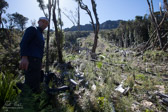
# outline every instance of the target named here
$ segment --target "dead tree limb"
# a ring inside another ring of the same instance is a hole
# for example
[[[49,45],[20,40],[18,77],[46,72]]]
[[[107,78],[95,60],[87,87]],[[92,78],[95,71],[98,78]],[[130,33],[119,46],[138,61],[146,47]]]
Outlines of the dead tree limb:
[[[156,29],[158,41],[159,41],[159,45],[162,50],[163,47],[161,39],[161,35],[159,30],[159,26],[157,22],[157,20],[154,14],[153,1],[151,0],[151,5],[149,1],[150,0],[147,0],[147,1],[149,8],[150,13],[152,21],[152,22],[154,25]],[[152,9],[151,7],[152,5]]]
[[[39,6],[43,12],[45,16],[46,18],[47,16],[47,15],[44,10],[45,8],[44,1],[42,0],[37,0],[37,1],[39,4]]]
[[[93,27],[94,32],[95,31],[95,27],[92,15],[91,16],[91,11],[89,10],[87,5],[85,5],[81,0],[77,1],[79,2],[81,9],[85,10],[89,16],[91,20],[91,23]]]
[[[148,45],[156,32],[156,28],[154,31],[147,42],[144,48],[146,48],[147,48]],[[166,17],[166,15],[165,13],[158,27],[160,28],[160,27],[163,23]],[[145,50],[146,49],[144,49],[143,53]]]
[[[63,14],[72,22],[73,26],[75,26],[75,22],[69,17],[71,16],[69,16],[64,12],[62,11]]]
[[[151,16],[152,22],[154,23],[155,29],[147,42],[142,53],[143,53],[150,47],[150,48],[153,47],[154,47],[154,45],[155,45],[158,40],[160,44],[160,48],[162,48],[162,51],[164,47],[165,49],[165,44],[164,46],[161,39],[165,37],[161,36],[161,32],[160,31],[161,27],[164,22],[165,18],[166,20],[167,13],[164,13],[164,15],[160,23],[158,25],[156,17],[154,15],[153,1],[151,0],[151,4],[150,5],[149,0],[147,0],[147,4],[148,3]],[[150,46],[149,45],[152,39],[152,37],[153,39],[156,32],[156,36],[159,37],[155,39],[153,44],[153,46]]]

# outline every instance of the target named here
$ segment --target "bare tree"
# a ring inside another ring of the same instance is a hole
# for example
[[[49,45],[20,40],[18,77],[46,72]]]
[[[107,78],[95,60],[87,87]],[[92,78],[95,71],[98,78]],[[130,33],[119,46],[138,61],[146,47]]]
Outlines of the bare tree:
[[[81,8],[86,11],[89,16],[91,20],[91,22],[94,32],[95,36],[94,37],[94,43],[92,49],[92,53],[95,54],[97,46],[98,40],[99,27],[99,23],[98,14],[97,13],[95,0],[91,0],[92,8],[96,22],[96,25],[95,25],[91,12],[88,8],[88,6],[83,3],[82,0],[75,0],[79,2],[77,3],[79,3]]]
[[[150,13],[152,21],[156,29],[157,35],[157,36],[161,50],[163,48],[163,44],[162,44],[160,31],[158,23],[156,18],[154,14],[153,1],[151,0],[151,4],[149,1],[150,0],[147,0],[147,1],[149,8]]]
[[[62,54],[61,42],[61,38],[58,31],[58,22],[56,16],[56,11],[55,13],[56,9],[56,5],[58,5],[58,13],[60,21],[61,22],[62,22],[61,19],[61,14],[59,13],[60,11],[59,5],[59,1],[55,0],[48,0],[48,6],[47,4],[48,14],[49,15],[46,14],[44,10],[46,6],[44,5],[44,1],[42,0],[37,0],[39,3],[40,8],[42,9],[44,14],[47,18],[47,15],[49,19],[49,23],[50,23],[51,19],[51,12],[52,10],[52,14],[55,30],[55,34],[57,46],[58,57],[58,61],[59,63],[63,63]],[[50,25],[51,24],[49,24],[47,34],[47,41],[46,56],[46,72],[49,72],[49,61],[48,57],[49,53],[49,39]],[[62,30],[62,23],[60,23],[61,28]]]
[[[160,17],[162,17],[162,18],[160,22],[158,21],[154,13],[153,1],[151,0],[151,2],[148,1],[150,0],[147,0],[148,6],[149,6],[150,16],[152,20],[152,22],[154,26],[155,30],[154,31],[150,37],[144,48],[145,48],[143,52],[148,49],[152,47],[154,47],[158,44],[157,43],[159,44],[159,48],[163,50],[165,50],[165,47],[168,45],[164,42],[167,41],[167,38],[165,38],[165,33],[163,36],[161,29],[162,24],[163,24],[166,17],[167,13],[164,12],[164,15]],[[152,42],[153,39],[153,45],[150,45]],[[156,35],[156,38],[153,37]],[[160,12],[162,12],[161,10]]]
[[[168,1],[167,0],[163,0],[164,4],[165,12],[166,16],[164,17],[168,18],[167,16],[168,14]],[[164,45],[163,50],[166,50],[168,47],[168,42]]]
[[[52,0],[54,1],[53,4],[53,11],[52,9],[53,13],[53,19],[55,30],[55,35],[57,47],[58,57],[58,61],[59,63],[63,63],[63,59],[61,58],[63,58],[61,44],[61,36],[59,34],[58,30],[58,26],[56,14],[56,7],[57,3],[56,0]]]
[[[52,0],[48,0],[48,4],[47,9],[48,7],[48,11],[49,17],[48,15],[49,23],[47,33],[47,42],[46,55],[46,69],[45,67],[47,73],[48,71],[49,73],[49,57],[48,59],[49,55],[49,46],[50,32],[50,27],[51,15],[51,11],[53,2],[52,4],[51,1]]]
[[[80,4],[79,3],[78,0],[75,0],[78,3],[78,7],[76,8],[76,11],[73,12],[71,9],[70,11],[67,11],[67,9],[65,9],[65,11],[62,11],[63,14],[72,22],[73,26],[78,26],[78,31],[80,31]],[[65,12],[66,11],[66,12]]]
[[[99,23],[98,14],[97,13],[95,0],[91,0],[92,6],[92,7],[94,14],[96,22],[96,29],[94,31],[95,35],[94,44],[92,50],[93,53],[97,52],[96,51],[98,38],[99,28]]]
[[[50,26],[51,16],[51,12],[53,1],[53,0],[52,1],[52,2],[51,4],[51,0],[48,0],[48,5],[47,6],[48,12],[48,16],[45,12],[45,9],[46,7],[43,0],[37,0],[37,1],[39,4],[39,6],[43,12],[46,18],[47,16],[49,20],[49,23],[47,33],[47,37],[46,48],[47,46],[46,51],[46,63],[45,70],[48,74],[49,70],[49,57],[48,59],[49,51],[49,46],[50,32]]]
[[[61,35],[62,33],[62,28],[63,24],[61,14],[61,9],[59,4],[59,0],[57,0],[58,10],[58,16],[59,24],[61,31]]]
[[[74,14],[72,10],[66,12],[64,11],[61,12],[70,20],[74,27],[75,25],[76,27],[77,21]]]
[[[73,10],[68,11],[65,9],[66,10],[61,12],[72,22],[73,26],[78,26],[78,31],[80,31],[80,5],[78,2],[78,7],[77,7],[75,12],[71,11]],[[77,0],[75,0],[75,1],[76,1]],[[65,13],[65,11],[66,11],[66,12]]]

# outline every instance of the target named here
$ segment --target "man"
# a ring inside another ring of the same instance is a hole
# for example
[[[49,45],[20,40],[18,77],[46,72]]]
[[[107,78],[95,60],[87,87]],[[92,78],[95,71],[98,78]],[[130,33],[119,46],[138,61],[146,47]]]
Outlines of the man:
[[[37,28],[30,26],[32,27],[27,28],[25,32],[21,41],[20,45],[21,51],[20,49],[21,58],[20,67],[25,73],[25,84],[31,88],[33,92],[39,92],[40,84],[40,73],[42,64],[42,60],[44,49],[44,43],[45,43],[44,39],[43,34],[42,35],[44,29],[48,26],[49,22],[47,18],[45,17],[40,17],[38,22],[38,26]]]

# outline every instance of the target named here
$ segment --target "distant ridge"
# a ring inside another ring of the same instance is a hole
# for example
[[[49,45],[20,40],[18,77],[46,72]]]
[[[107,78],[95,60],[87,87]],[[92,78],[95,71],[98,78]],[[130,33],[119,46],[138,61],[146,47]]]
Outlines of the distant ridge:
[[[106,21],[101,24],[100,25],[100,29],[113,29],[118,27],[120,22],[121,21],[123,20],[110,21],[112,20],[108,20]],[[93,30],[92,25],[90,24],[86,24],[84,25],[80,25],[80,31],[89,31]],[[78,27],[77,26],[73,26],[70,28],[65,28],[64,31],[77,31],[78,29]]]

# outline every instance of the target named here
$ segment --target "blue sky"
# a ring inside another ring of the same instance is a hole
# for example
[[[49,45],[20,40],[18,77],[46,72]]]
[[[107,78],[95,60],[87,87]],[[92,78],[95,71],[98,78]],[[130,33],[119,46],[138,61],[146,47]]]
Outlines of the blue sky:
[[[104,22],[107,20],[119,20],[117,19],[124,20],[130,20],[134,19],[136,15],[143,16],[146,14],[149,14],[149,9],[146,0],[96,0],[97,6],[97,11],[100,23]],[[38,4],[36,0],[5,0],[8,2],[9,6],[9,7],[6,12],[11,14],[17,12],[29,18],[29,20],[27,24],[27,27],[31,25],[30,23],[31,20],[35,20],[37,21],[39,17],[44,16],[44,15],[38,6]],[[64,12],[68,14],[67,12],[71,10],[71,11],[75,12],[75,11],[77,7],[77,3],[73,0],[60,0],[60,6]],[[90,22],[90,18],[89,17],[86,13],[85,11],[81,10],[81,23],[82,25],[87,24]],[[64,28],[65,28],[73,26],[72,22],[70,21],[62,14],[62,19],[64,23],[63,29]],[[153,0],[154,6],[154,10],[157,11],[159,10],[159,2],[161,2],[163,7],[163,0]],[[92,10],[90,0],[83,0],[84,3],[89,6],[89,9]],[[43,0],[47,3],[48,0]],[[52,27],[54,26],[52,25],[51,25]]]

